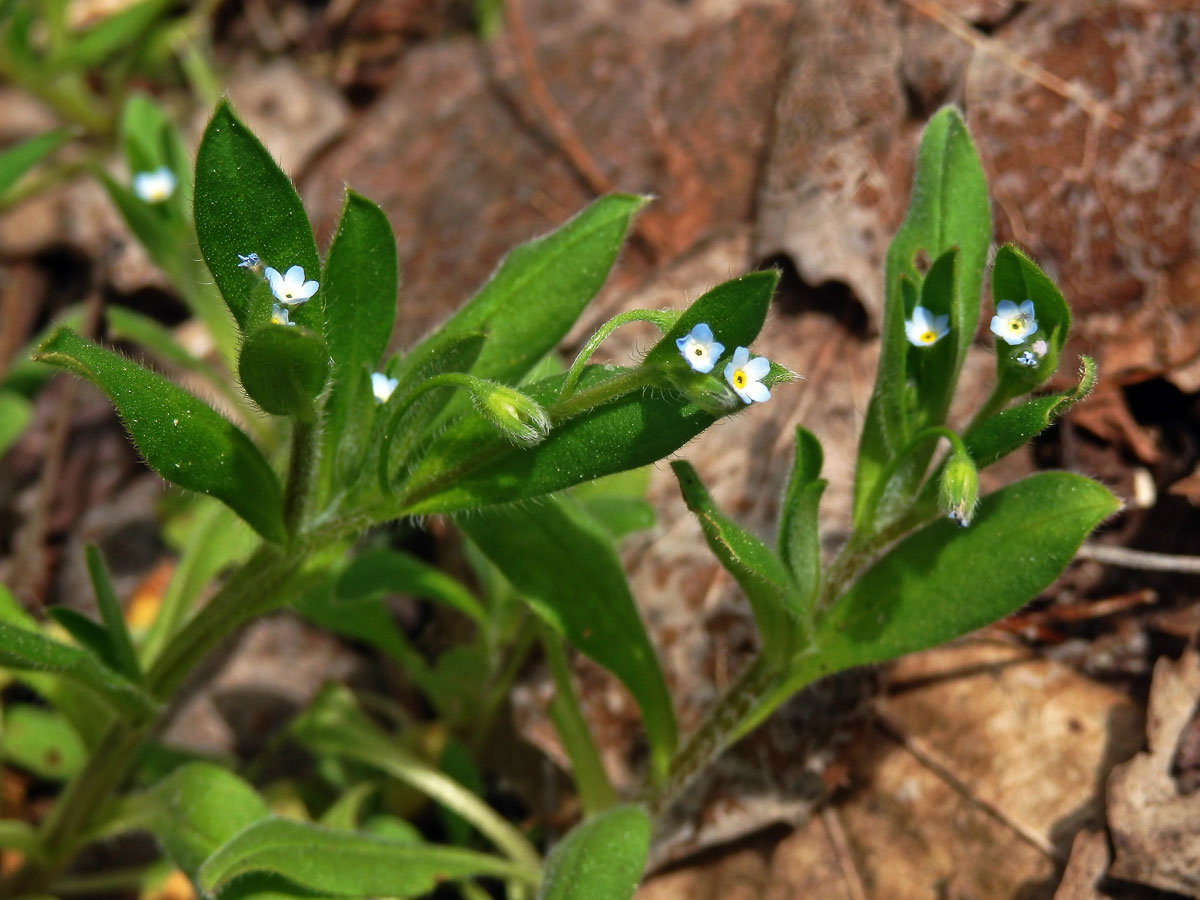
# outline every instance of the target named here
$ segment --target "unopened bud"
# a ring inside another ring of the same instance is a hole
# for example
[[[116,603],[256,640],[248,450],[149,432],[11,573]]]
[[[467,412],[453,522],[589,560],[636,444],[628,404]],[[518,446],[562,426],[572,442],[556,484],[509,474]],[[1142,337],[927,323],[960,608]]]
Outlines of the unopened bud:
[[[723,380],[711,374],[706,374],[673,366],[665,372],[673,386],[677,389],[690,401],[712,415],[719,416],[741,409],[745,405]]]
[[[956,450],[951,455],[946,463],[939,486],[939,502],[943,511],[961,527],[967,527],[974,513],[978,495],[978,477],[975,465],[966,453]]]
[[[550,421],[545,409],[534,399],[508,386],[480,380],[471,391],[472,400],[478,412],[487,419],[500,431],[515,442],[528,446],[536,445],[546,438],[550,430]]]

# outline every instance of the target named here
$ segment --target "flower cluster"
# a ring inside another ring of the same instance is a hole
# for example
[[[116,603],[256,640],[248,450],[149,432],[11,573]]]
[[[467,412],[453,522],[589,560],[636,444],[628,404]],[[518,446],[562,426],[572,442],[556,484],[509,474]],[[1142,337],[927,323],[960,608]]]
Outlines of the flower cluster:
[[[238,254],[238,267],[257,273],[261,270],[277,302],[272,304],[271,322],[278,325],[291,326],[297,324],[290,321],[290,310],[304,303],[314,295],[320,286],[316,280],[305,280],[304,268],[298,265],[293,265],[282,274],[271,266],[263,269],[261,259],[255,251],[245,255]]]
[[[1011,346],[1021,345],[1038,330],[1035,307],[1032,300],[1027,299],[1019,305],[1009,300],[1003,300],[998,303],[990,325],[991,331]],[[1046,340],[1037,340],[1027,349],[1022,350],[1014,359],[1021,366],[1032,368],[1036,366],[1049,349]]]
[[[762,381],[770,373],[770,361],[764,357],[751,357],[749,348],[738,346],[724,370],[724,378],[745,404],[766,402],[770,397],[769,387]],[[712,370],[726,348],[722,343],[716,341],[709,324],[699,322],[688,335],[675,340],[679,351],[692,369],[701,373],[707,373]]]

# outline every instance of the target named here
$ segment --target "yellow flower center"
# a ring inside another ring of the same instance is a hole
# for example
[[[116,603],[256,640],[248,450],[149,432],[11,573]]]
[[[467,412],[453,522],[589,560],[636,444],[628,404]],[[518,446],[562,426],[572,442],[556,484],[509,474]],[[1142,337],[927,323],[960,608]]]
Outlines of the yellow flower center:
[[[735,387],[742,388],[747,384],[747,377],[743,370],[735,370],[732,381]]]
[[[1010,330],[1014,332],[1020,332],[1024,327],[1024,323],[1022,319],[1018,318],[1015,318],[1010,321]]]
[[[696,345],[693,350],[693,354],[698,357],[703,357],[705,354],[704,348],[700,345]]]
[[[919,339],[922,343],[929,344],[936,342],[937,336],[932,330],[927,330],[919,335]]]

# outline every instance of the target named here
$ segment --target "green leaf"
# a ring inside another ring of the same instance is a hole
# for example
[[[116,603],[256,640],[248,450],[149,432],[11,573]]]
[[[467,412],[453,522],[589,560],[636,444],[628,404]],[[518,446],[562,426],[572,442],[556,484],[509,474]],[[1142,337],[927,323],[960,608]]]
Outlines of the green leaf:
[[[251,332],[244,340],[238,366],[239,378],[247,393],[264,411],[276,415],[293,416],[304,423],[315,424],[317,417],[315,399],[323,390],[329,375],[329,350],[321,336],[302,328],[268,324]]]
[[[341,757],[362,762],[386,773],[424,794],[469,822],[508,857],[526,869],[537,867],[539,860],[537,853],[521,833],[471,791],[400,745],[363,714],[345,688],[329,684],[317,696],[308,710],[292,724],[291,734],[317,756]]]
[[[367,781],[358,783],[341,794],[322,814],[319,824],[327,828],[349,831],[357,830],[365,807],[379,790],[379,783]]]
[[[599,523],[615,538],[619,539],[628,534],[653,527],[656,520],[654,507],[644,498],[649,485],[650,466],[611,475],[579,485],[570,492],[581,508]]]
[[[14,669],[57,672],[76,681],[92,690],[114,709],[140,720],[152,714],[156,707],[155,701],[137,686],[108,669],[92,653],[50,639],[36,632],[12,625],[7,622],[0,622],[0,664]]]
[[[205,861],[230,840],[256,822],[266,819],[270,813],[265,800],[247,783],[222,767],[208,763],[192,763],[180,767],[142,795],[135,795],[125,802],[137,807],[146,818],[147,825],[172,861],[191,877],[196,877]]]
[[[1007,244],[997,251],[992,273],[992,290],[994,301],[997,305],[1003,300],[1009,300],[1019,305],[1025,300],[1033,300],[1039,329],[1021,344],[1012,347],[997,336],[994,340],[997,356],[997,391],[1005,400],[1031,391],[1056,372],[1060,354],[1068,335],[1070,324],[1070,311],[1060,291],[1035,263],[1013,245]],[[1039,340],[1046,341],[1047,351],[1032,367],[1016,362],[1017,357]]]
[[[57,781],[65,780],[77,772],[86,758],[87,752],[79,736],[63,716],[50,710],[22,704],[8,706],[4,711],[2,733],[0,737],[0,753],[7,762],[20,766],[40,777]]]
[[[268,151],[235,115],[227,101],[220,102],[205,132],[197,154],[195,194],[195,224],[202,254],[229,307],[243,330],[251,319],[252,299],[259,296],[258,305],[270,302],[269,292],[256,294],[255,288],[263,284],[261,276],[238,267],[238,256],[257,253],[264,264],[283,273],[293,265],[300,265],[308,278],[314,278],[320,269],[315,242],[302,204],[290,180],[280,169]],[[317,332],[324,331],[324,297],[320,290],[295,310],[294,321]]]
[[[645,197],[615,193],[600,198],[555,231],[517,247],[508,254],[490,280],[427,341],[465,332],[486,331],[490,337],[470,372],[476,376],[514,384],[544,355],[556,347],[607,277],[634,214],[649,201]]]
[[[353,603],[390,594],[410,594],[449,606],[471,619],[483,630],[489,627],[488,614],[476,598],[459,582],[437,569],[408,554],[388,549],[363,552],[351,562],[338,579],[335,592],[339,601]]]
[[[59,329],[39,349],[37,359],[71,370],[93,382],[109,396],[146,462],[164,478],[188,489],[214,496],[226,503],[268,540],[281,541],[286,537],[282,517],[282,491],[274,471],[251,440],[243,432],[200,400],[157,375],[116,354],[103,349],[67,329]]]
[[[166,208],[158,204],[150,204],[140,198],[128,187],[119,183],[102,170],[96,170],[94,174],[108,193],[110,199],[131,231],[146,250],[153,261],[165,272],[172,282],[178,284],[185,277],[188,252],[193,252],[189,246],[188,236],[180,221],[169,217]]]
[[[323,274],[329,349],[334,362],[335,384],[346,373],[354,372],[364,366],[375,370],[389,342],[395,317],[398,285],[398,266],[394,234],[386,217],[379,206],[348,189],[336,234],[330,247]]]
[[[908,359],[906,368],[910,383],[915,389],[915,406],[905,410],[908,433],[912,434],[926,427],[939,425],[944,421],[958,372],[957,343],[950,338],[954,333],[952,324],[952,333],[930,346],[907,346]],[[919,303],[936,316],[949,314],[953,319],[958,249],[952,248],[933,261],[921,285]],[[906,315],[911,317],[912,309],[907,309]]]
[[[428,893],[443,881],[485,876],[520,879],[527,876],[527,870],[497,857],[461,849],[412,844],[275,818],[257,822],[232,838],[206,861],[198,874],[198,886],[207,893],[219,895],[222,889],[239,876],[252,872],[272,872],[311,890],[346,896],[382,896],[405,899]]]
[[[37,831],[29,824],[23,821],[11,819],[0,819],[0,848],[16,850],[28,855],[37,853],[38,848]]]
[[[33,408],[31,403],[26,398],[15,392],[6,390],[0,390],[0,455],[1,457],[23,432],[31,419]]]
[[[954,287],[949,308],[951,333],[945,338],[955,349],[954,376],[946,379],[942,400],[930,403],[931,420],[942,420],[977,323],[983,274],[991,237],[991,220],[984,175],[975,149],[958,110],[946,106],[932,117],[923,134],[918,152],[909,209],[887,253],[885,269],[885,303],[880,362],[860,445],[855,488],[855,523],[859,525],[877,482],[892,456],[909,442],[904,399],[908,378],[906,367],[909,345],[905,336],[905,283],[910,291],[925,280],[923,266],[937,260],[956,247]]]
[[[126,626],[123,609],[116,595],[101,553],[95,545],[89,543],[85,548],[86,561],[104,628],[111,650],[115,670],[135,682],[142,682],[142,674],[135,650]]]
[[[640,881],[648,851],[652,825],[648,816],[639,806],[622,806],[607,811],[585,821],[572,830],[548,857],[538,900],[630,900]]]
[[[103,20],[69,42],[62,51],[55,56],[51,63],[59,70],[84,69],[100,64],[119,51],[126,51],[138,44],[167,8],[171,5],[170,0],[144,0],[127,7]]]
[[[778,556],[760,540],[736,524],[717,507],[693,468],[686,462],[676,461],[671,464],[688,508],[696,515],[708,546],[726,570],[730,572],[744,592],[752,608],[765,655],[771,659],[778,659],[790,652],[802,630],[801,611],[796,593],[786,569]]]
[[[949,641],[1012,613],[1053,581],[1073,557],[1081,542],[1101,521],[1119,508],[1119,502],[1104,486],[1081,476],[1060,472],[1047,472],[1034,475],[983,498],[970,527],[963,530],[947,518],[932,522],[899,543],[867,571],[834,606],[820,627],[817,641],[829,671],[882,661]]]
[[[819,587],[821,562],[818,515],[819,503],[827,482],[819,477],[823,462],[823,452],[817,437],[799,425],[796,429],[793,469],[785,491],[780,517],[777,552],[793,578],[801,610],[810,610]]]
[[[680,356],[676,340],[689,334],[695,325],[705,323],[712,329],[715,339],[724,344],[726,354],[731,355],[737,346],[749,346],[758,335],[765,321],[772,297],[780,277],[778,271],[770,270],[751,273],[718,285],[694,301],[649,352],[643,362],[647,365],[686,364]]]
[[[71,136],[70,128],[58,128],[25,140],[0,152],[0,197],[20,179],[23,174],[67,142]]]
[[[552,493],[600,477],[654,463],[673,453],[715,421],[712,415],[658,391],[638,391],[555,426],[545,440],[534,448],[520,448],[496,436],[491,426],[476,417],[462,419],[441,435],[409,478],[407,492],[401,499],[406,513],[429,514],[483,507]],[[526,387],[526,393],[546,405],[557,397],[565,376],[559,375]],[[581,390],[630,370],[603,366],[588,366],[581,381]]]
[[[678,737],[671,702],[660,667],[637,610],[619,560],[606,533],[565,498],[550,498],[536,506],[510,506],[461,517],[457,524],[507,578],[533,609],[573,646],[616,675],[635,698],[642,713],[656,770],[664,775]]]
[[[121,139],[127,165],[131,175],[154,170],[163,166],[171,170],[177,180],[177,189],[168,203],[182,221],[191,217],[193,177],[188,151],[173,123],[157,103],[145,94],[135,92],[129,96],[122,111],[120,129]]]

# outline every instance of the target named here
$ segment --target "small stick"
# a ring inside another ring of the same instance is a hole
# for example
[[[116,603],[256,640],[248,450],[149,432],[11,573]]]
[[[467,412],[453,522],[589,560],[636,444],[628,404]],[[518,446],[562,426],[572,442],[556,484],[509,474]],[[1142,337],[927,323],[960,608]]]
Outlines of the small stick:
[[[1085,543],[1078,550],[1077,557],[1119,567],[1149,571],[1159,571],[1200,575],[1200,557],[1159,553],[1114,546],[1091,543]]]

